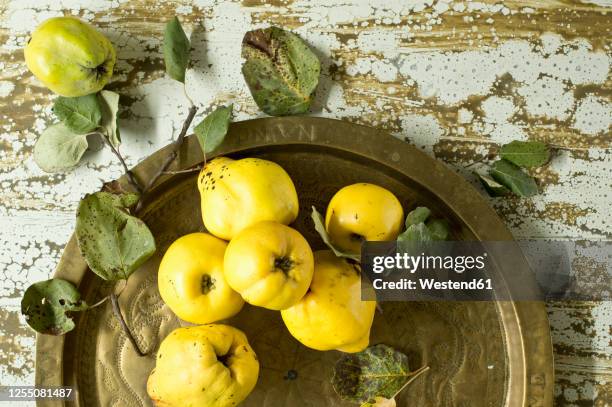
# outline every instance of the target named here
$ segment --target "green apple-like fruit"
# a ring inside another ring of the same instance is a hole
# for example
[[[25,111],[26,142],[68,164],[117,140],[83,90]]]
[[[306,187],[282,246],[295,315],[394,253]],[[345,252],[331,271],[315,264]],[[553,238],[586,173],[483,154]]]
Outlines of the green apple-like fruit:
[[[33,33],[24,50],[26,64],[32,73],[51,90],[60,95],[68,97],[76,97],[94,93],[102,89],[111,77],[116,58],[116,53],[110,41],[92,26],[74,17],[56,17],[44,21]]]

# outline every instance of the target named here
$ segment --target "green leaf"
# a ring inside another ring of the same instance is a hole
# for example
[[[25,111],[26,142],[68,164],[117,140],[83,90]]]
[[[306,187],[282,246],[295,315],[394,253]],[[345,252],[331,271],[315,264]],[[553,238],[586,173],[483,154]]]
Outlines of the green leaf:
[[[203,121],[194,128],[194,131],[204,154],[210,153],[220,146],[227,133],[231,117],[233,105],[227,107],[221,106],[208,115],[206,117]]]
[[[431,232],[425,223],[421,223],[415,224],[410,225],[405,231],[398,236],[397,241],[419,241],[428,242],[434,240]]]
[[[418,207],[413,210],[407,215],[405,223],[407,228],[411,225],[414,225],[420,223],[424,223],[430,215],[431,211],[426,207]]]
[[[163,49],[166,71],[171,78],[183,83],[185,82],[185,73],[189,63],[190,43],[177,17],[176,16],[166,24],[163,45]]]
[[[358,255],[343,252],[334,247],[335,246],[331,243],[331,239],[325,228],[323,216],[318,212],[314,206],[312,206],[312,210],[311,217],[314,223],[315,230],[316,230],[322,239],[325,244],[332,250],[337,257],[342,257],[351,259],[356,261],[360,261],[360,256]]]
[[[138,202],[138,195],[134,194],[115,195],[107,192],[98,192],[87,196],[80,201],[77,212],[76,235],[79,247],[82,254],[91,270],[105,280],[115,281],[125,279],[149,258],[155,251],[155,244],[154,237],[145,223],[138,218],[129,214],[127,209]]]
[[[538,189],[534,179],[524,172],[517,166],[510,162],[503,159],[493,163],[490,172],[490,174],[493,179],[506,187],[516,194],[523,197],[530,197],[535,195],[538,193]]]
[[[447,221],[442,219],[431,219],[427,221],[431,214],[431,210],[426,207],[417,207],[408,214],[405,222],[406,226],[406,230],[398,236],[397,241],[420,241],[427,242],[435,240],[447,240],[449,233],[449,226]]]
[[[79,134],[83,134],[91,132],[97,128],[100,122],[102,115],[101,107],[95,94],[84,95],[86,96],[74,97],[65,97],[61,96],[56,99],[52,110],[61,122],[74,133]]]
[[[404,386],[413,374],[409,370],[408,359],[406,355],[384,344],[380,344],[369,347],[361,352],[345,355],[336,363],[332,380],[333,388],[342,399],[357,403],[363,403],[373,400],[377,397],[392,399]]]
[[[74,166],[79,162],[88,147],[87,138],[85,134],[74,134],[64,123],[57,123],[47,128],[39,137],[35,145],[33,154],[34,160],[41,169],[46,172],[57,172],[65,170]]]
[[[475,173],[480,180],[483,186],[490,196],[495,197],[503,196],[507,195],[511,193],[511,191],[503,185],[499,183],[492,178],[487,175],[479,174],[480,173]]]
[[[450,232],[450,228],[448,222],[444,219],[432,219],[425,224],[429,230],[432,240],[437,240],[442,241],[447,240]]]
[[[321,64],[317,57],[303,41],[300,37],[290,32],[277,27],[249,31],[245,34],[242,44],[242,56],[245,60],[242,69],[243,76],[257,105],[267,114],[275,116],[298,114],[306,112],[310,106],[319,79]]]
[[[74,329],[75,325],[68,312],[82,311],[88,308],[87,304],[80,299],[80,294],[73,284],[65,280],[59,279],[50,279],[50,280],[38,282],[29,286],[25,292],[21,302],[21,312],[24,316],[28,325],[36,331],[44,334],[57,335],[62,335]]]
[[[101,124],[105,135],[113,146],[117,148],[121,143],[118,125],[118,115],[120,95],[118,93],[106,90],[102,90],[99,94],[103,114]]]
[[[500,152],[500,158],[507,160],[520,167],[527,168],[542,166],[548,162],[550,158],[550,147],[544,143],[536,141],[515,141],[502,146]]]

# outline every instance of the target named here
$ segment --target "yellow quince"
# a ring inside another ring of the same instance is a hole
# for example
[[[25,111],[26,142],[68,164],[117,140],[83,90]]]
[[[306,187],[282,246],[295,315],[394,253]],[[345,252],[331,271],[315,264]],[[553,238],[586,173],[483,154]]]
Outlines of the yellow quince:
[[[333,244],[338,248],[348,253],[359,254],[363,241],[373,241],[396,240],[401,230],[404,220],[403,209],[398,199],[390,191],[377,185],[366,183],[358,183],[341,188],[332,198],[326,211],[325,226]]]
[[[274,310],[280,310],[291,306],[299,301],[307,291],[312,279],[314,267],[312,250],[303,236],[297,231],[280,223],[267,221],[258,223],[243,230],[230,241],[225,254],[224,263],[225,276],[230,286],[241,294],[245,301],[251,304]]]
[[[207,230],[216,236],[226,240],[230,240],[243,229],[260,221],[274,221],[284,224],[288,224],[294,221],[298,213],[298,198],[293,182],[283,168],[274,162],[256,158],[247,158],[236,160],[224,157],[220,157],[211,161],[201,170],[198,180],[198,186],[201,197],[201,206],[203,222]]]
[[[57,94],[68,97],[75,97],[97,92],[102,89],[111,77],[116,59],[115,49],[109,40],[92,26],[75,17],[54,17],[45,21],[33,32],[24,50],[25,61],[29,69],[44,85]]]
[[[172,332],[163,340],[157,353],[156,364],[148,379],[147,392],[157,406],[172,407],[224,407],[235,406],[245,399],[256,385],[259,371],[259,362],[244,333],[230,326],[218,324],[178,328]]]
[[[350,353],[362,351],[368,346],[370,331],[374,316],[376,305],[376,301],[361,301],[361,287],[360,268],[343,258],[336,257],[331,251],[318,251],[314,254],[315,262],[315,269],[312,282],[308,292],[296,305],[281,311],[282,318],[291,335],[307,347],[323,351],[334,349]]]
[[[227,242],[206,233],[193,233],[181,237],[172,243],[164,255],[160,264],[158,274],[158,286],[162,299],[179,318],[195,324],[203,324],[210,323],[231,317],[240,311],[244,303],[242,297],[230,287],[226,281],[223,270],[223,263]]]

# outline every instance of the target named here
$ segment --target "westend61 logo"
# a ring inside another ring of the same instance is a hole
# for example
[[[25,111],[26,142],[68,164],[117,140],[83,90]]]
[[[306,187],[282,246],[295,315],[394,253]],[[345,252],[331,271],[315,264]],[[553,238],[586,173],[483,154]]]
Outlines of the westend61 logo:
[[[361,258],[362,274],[362,299],[382,301],[516,301],[569,300],[594,301],[611,299],[612,273],[612,246],[612,242],[570,241],[533,241],[435,241],[365,242],[362,247]],[[586,257],[601,265],[597,275],[586,274],[573,266]]]
[[[408,248],[400,246],[395,254],[367,256],[371,259],[371,264],[367,263],[366,268],[375,275],[370,281],[373,288],[378,291],[392,290],[410,290],[423,292],[457,290],[465,291],[482,290],[493,290],[491,278],[481,276],[486,267],[487,252],[480,255],[464,255],[460,254],[434,255],[422,253],[418,255],[412,255],[408,253],[398,251]],[[452,274],[460,275],[466,272],[470,273],[472,277],[458,278]],[[439,299],[442,294],[434,295],[434,298]],[[404,273],[409,273],[411,277],[405,277]],[[418,272],[418,276],[413,276]]]
[[[486,274],[488,253],[472,243],[454,242],[417,242],[410,241],[406,242],[366,242],[362,248],[362,264],[365,280],[361,286],[369,289],[362,292],[366,298],[368,290],[378,301],[393,300],[436,300],[447,299],[454,300],[478,298],[484,300],[492,299],[493,283],[491,277]]]

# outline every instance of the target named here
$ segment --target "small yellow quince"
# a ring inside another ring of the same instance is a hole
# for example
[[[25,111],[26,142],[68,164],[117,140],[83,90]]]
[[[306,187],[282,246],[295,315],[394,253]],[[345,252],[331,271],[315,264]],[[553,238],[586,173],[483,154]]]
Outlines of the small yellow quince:
[[[299,303],[287,309],[281,311],[282,318],[291,335],[307,347],[323,351],[334,349],[351,353],[362,351],[368,346],[370,331],[374,316],[376,305],[376,301],[361,301],[361,281],[359,268],[345,259],[337,257],[330,251],[318,251],[314,253],[315,263],[315,269],[313,279],[308,292]]]
[[[156,364],[148,379],[147,392],[157,406],[172,407],[224,407],[235,406],[246,398],[256,385],[259,371],[259,362],[244,333],[237,329],[227,325],[213,324],[208,325],[179,328],[170,333],[162,342],[157,353]]]
[[[236,160],[224,157],[220,157],[211,161],[201,170],[198,180],[198,186],[201,197],[202,216],[205,227],[209,232],[222,239],[229,240],[246,227],[261,221],[274,221],[284,224],[288,224],[294,221],[298,213],[298,198],[293,182],[283,168],[273,162],[256,158],[247,158]]]
[[[314,267],[313,262],[313,253],[308,243],[300,233],[289,227],[276,222],[260,222],[243,230],[231,240],[226,251],[224,261],[224,269],[226,278],[230,286],[241,294],[245,301],[251,304],[274,310],[280,310],[291,306],[299,301],[307,291],[312,279]]]
[[[223,267],[224,256],[227,245],[224,241],[206,233],[193,233],[181,237],[172,243],[164,255],[159,267],[158,278],[159,291],[163,300],[178,317],[188,322],[196,324],[205,324],[228,318],[239,312],[244,303],[242,297],[229,286],[224,276]]]
[[[326,211],[325,226],[333,244],[338,248],[348,253],[359,254],[363,241],[373,241],[396,240],[401,230],[404,219],[403,210],[399,201],[390,191],[377,185],[365,183],[358,183],[341,188],[332,198]]]
[[[75,97],[97,92],[102,89],[111,77],[116,58],[115,50],[109,40],[92,26],[74,17],[56,17],[44,21],[32,34],[24,50],[25,62],[32,73],[51,90],[60,95],[68,97]]]

